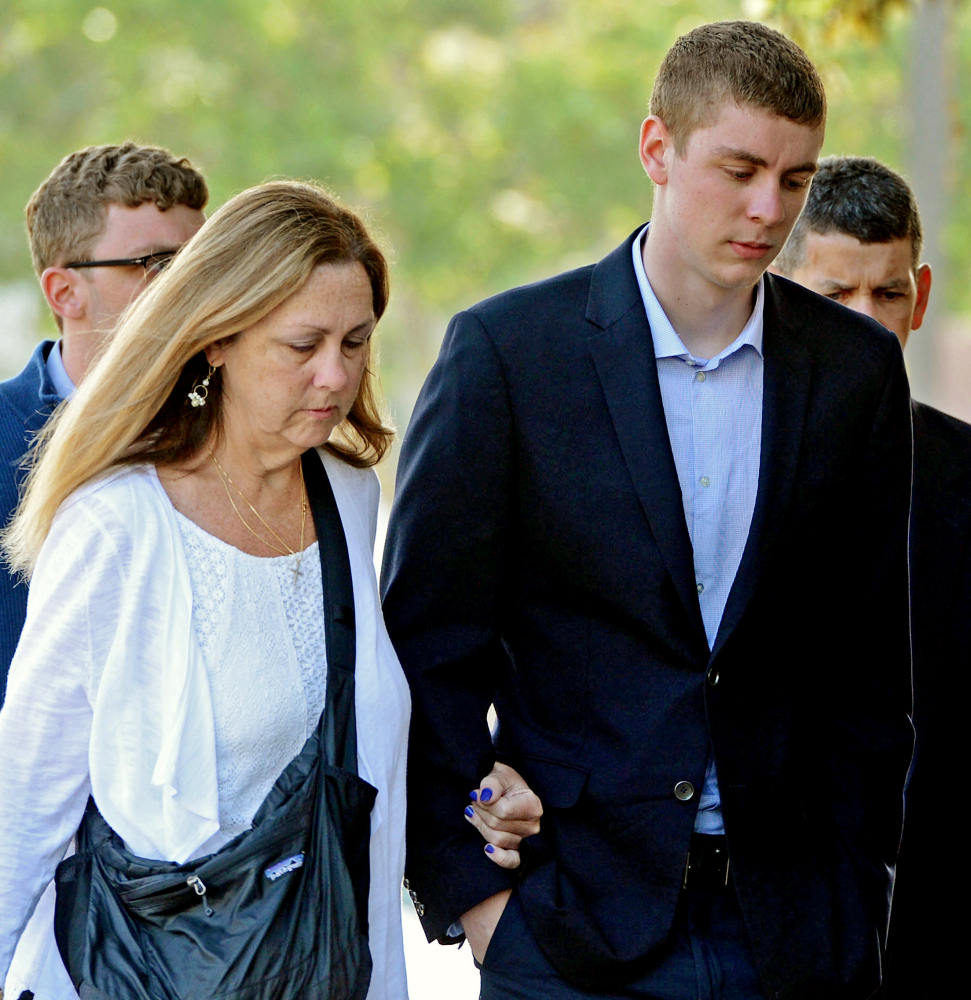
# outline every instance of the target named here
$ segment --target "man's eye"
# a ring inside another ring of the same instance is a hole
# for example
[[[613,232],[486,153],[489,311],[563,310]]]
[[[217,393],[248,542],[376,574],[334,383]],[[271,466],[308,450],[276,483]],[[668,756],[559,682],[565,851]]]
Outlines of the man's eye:
[[[895,301],[903,297],[903,293],[889,291],[882,293],[882,298],[886,301],[890,302]]]
[[[295,343],[288,345],[294,350],[299,353],[309,353],[314,351],[316,344],[314,343]]]
[[[741,181],[749,179],[753,173],[751,170],[737,169],[727,168],[726,171],[732,178]]]
[[[790,190],[798,190],[805,189],[810,184],[810,179],[801,177],[790,177],[792,178],[787,178],[785,182]]]
[[[844,298],[846,293],[842,291],[834,291],[826,294],[825,298],[826,297],[834,301],[839,301]]]
[[[144,266],[146,274],[150,277],[154,277],[161,273],[164,268],[170,263],[175,254],[166,254],[149,257],[145,259]]]

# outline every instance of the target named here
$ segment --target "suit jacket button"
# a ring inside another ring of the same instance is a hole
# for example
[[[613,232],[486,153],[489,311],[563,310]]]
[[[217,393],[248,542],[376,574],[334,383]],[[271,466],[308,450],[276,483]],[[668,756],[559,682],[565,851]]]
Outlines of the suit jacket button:
[[[714,666],[707,672],[707,680],[710,685],[714,686],[718,684],[720,678],[719,671]]]
[[[409,881],[406,877],[404,880],[403,878],[403,886],[406,890],[410,890],[410,883]]]
[[[415,904],[415,909],[418,916],[421,917],[425,914],[425,908],[423,904],[416,901]]]
[[[693,785],[687,781],[679,781],[675,786],[674,791],[675,797],[681,801],[689,801],[694,795],[695,790]]]

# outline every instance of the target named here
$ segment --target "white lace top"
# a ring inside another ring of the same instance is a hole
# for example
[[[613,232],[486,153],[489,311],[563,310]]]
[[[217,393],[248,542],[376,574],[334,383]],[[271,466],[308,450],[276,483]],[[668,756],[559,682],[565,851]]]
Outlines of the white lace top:
[[[321,570],[316,542],[301,555],[266,558],[250,555],[212,535],[178,512],[177,519],[187,559],[193,596],[193,626],[205,660],[212,696],[221,834],[231,839],[251,826],[252,819],[276,779],[315,729],[325,701],[326,663]],[[299,560],[299,577],[294,575]]]

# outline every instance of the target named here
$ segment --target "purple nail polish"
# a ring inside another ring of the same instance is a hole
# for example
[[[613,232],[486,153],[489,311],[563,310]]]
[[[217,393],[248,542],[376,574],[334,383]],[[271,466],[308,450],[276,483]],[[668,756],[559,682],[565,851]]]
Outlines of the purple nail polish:
[[[467,817],[472,818],[474,814],[474,810],[473,810],[472,806],[465,806],[464,812]]]
[[[491,789],[487,787],[482,792],[480,798],[481,801],[486,802],[490,801],[493,794]]]
[[[477,790],[472,790],[469,794],[469,798],[474,801],[478,801],[478,795]]]
[[[485,848],[486,853],[490,854],[490,855],[494,853],[495,847],[491,844],[487,844]]]

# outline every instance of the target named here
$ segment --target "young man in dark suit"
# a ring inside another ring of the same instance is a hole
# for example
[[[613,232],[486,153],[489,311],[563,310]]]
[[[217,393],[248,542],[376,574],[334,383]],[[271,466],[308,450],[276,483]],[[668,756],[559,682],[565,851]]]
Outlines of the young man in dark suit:
[[[943,996],[950,992],[969,919],[952,916],[952,883],[942,871],[942,847],[948,835],[955,762],[961,754],[959,735],[965,724],[968,619],[971,612],[971,425],[916,401],[912,403],[914,435],[914,475],[911,532],[911,582],[916,750],[906,797],[906,815],[888,939],[887,997],[913,1000]],[[921,261],[922,231],[916,199],[904,179],[884,165],[870,158],[842,157],[822,161],[805,208],[774,267],[801,284],[881,322],[906,346],[910,334],[921,327],[931,288],[931,267]]]
[[[0,384],[0,528],[7,523],[17,506],[24,454],[58,403],[69,397],[110,335],[121,313],[172,255],[202,226],[208,193],[204,178],[188,161],[160,148],[127,144],[84,148],[66,156],[32,196],[26,209],[31,256],[43,292],[60,331],[60,340],[41,342],[20,374]],[[0,569],[0,701],[2,705],[8,671],[26,615],[27,586],[4,569]]]
[[[823,139],[826,96],[806,54],[782,35],[754,22],[703,25],[677,40],[658,73],[639,153],[655,189],[652,220],[600,263],[490,299],[453,318],[406,435],[384,568],[385,617],[412,686],[408,876],[430,938],[446,939],[462,926],[481,965],[484,1000],[593,997],[866,998],[879,986],[893,871],[902,821],[902,791],[912,749],[907,561],[911,452],[909,400],[899,343],[881,327],[766,271],[802,209]],[[543,827],[515,875],[489,866],[459,814],[462,799],[497,758],[519,770],[544,803]],[[485,719],[491,702],[499,719],[495,746]]]

